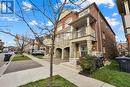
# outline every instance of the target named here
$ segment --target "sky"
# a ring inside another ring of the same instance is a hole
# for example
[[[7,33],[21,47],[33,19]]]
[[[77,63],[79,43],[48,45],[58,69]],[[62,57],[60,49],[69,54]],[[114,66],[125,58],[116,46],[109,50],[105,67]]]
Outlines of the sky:
[[[87,4],[90,3],[95,2],[98,6],[100,10],[112,28],[116,35],[116,40],[117,42],[122,41],[126,41],[123,28],[122,21],[117,9],[117,7],[115,1],[116,0],[87,0],[90,2],[86,2],[81,5],[81,7],[85,8]],[[0,13],[0,29],[3,29],[15,34],[25,34],[30,37],[33,36],[31,32],[26,25],[26,24],[23,23],[16,15],[12,14],[11,15],[9,14],[4,15]],[[51,26],[52,24],[52,23],[46,20],[42,20],[41,17],[40,13],[36,12],[38,13],[36,14],[31,11],[33,8],[33,6],[28,2],[30,1],[24,0],[17,0],[20,1],[20,4],[25,13],[27,18],[28,18],[28,21],[31,26],[38,25],[43,25],[41,24],[46,23],[47,26]],[[9,35],[1,33],[0,34],[0,40],[1,38],[3,42],[4,42],[6,46],[13,45],[15,44],[14,39],[14,38]],[[47,8],[46,3],[47,3],[46,1],[48,0],[34,0],[34,3],[37,5],[41,6],[41,2],[44,6],[44,8]],[[19,6],[15,5],[15,10],[16,12],[19,11],[18,7]],[[2,6],[0,3],[0,10]],[[59,1],[62,3],[64,0]],[[7,27],[2,27],[2,26],[6,26]],[[16,0],[15,3],[16,5]],[[50,9],[49,11],[51,12]],[[77,3],[79,3],[78,1]],[[3,0],[0,0],[1,1]],[[55,3],[55,0],[54,1]]]

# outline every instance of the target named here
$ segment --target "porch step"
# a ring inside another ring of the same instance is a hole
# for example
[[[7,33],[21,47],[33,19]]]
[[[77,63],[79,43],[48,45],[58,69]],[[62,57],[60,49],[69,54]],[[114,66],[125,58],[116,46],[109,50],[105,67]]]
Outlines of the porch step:
[[[71,64],[70,62],[65,62],[60,64],[70,68],[75,69],[79,71],[81,70],[80,66]]]

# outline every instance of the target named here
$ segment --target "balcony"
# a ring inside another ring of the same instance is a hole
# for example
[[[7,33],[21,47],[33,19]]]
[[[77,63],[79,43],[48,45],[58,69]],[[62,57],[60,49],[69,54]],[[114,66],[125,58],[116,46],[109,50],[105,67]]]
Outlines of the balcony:
[[[78,38],[86,36],[86,32],[84,31],[74,31],[72,34],[72,39]]]
[[[75,42],[89,40],[96,41],[96,37],[95,32],[91,27],[85,27],[87,28],[76,31],[73,31],[72,35],[72,39],[71,42]]]

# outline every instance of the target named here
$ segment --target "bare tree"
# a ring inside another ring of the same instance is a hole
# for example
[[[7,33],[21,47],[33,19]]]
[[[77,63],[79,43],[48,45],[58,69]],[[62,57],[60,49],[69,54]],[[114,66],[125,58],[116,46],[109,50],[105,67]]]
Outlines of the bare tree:
[[[14,34],[9,31],[6,30],[6,31],[2,29],[0,29],[0,32],[4,33],[13,37],[14,37],[14,41],[15,41],[18,48],[21,54],[24,52],[24,48],[28,45],[32,43],[31,42],[29,37],[26,36],[28,35],[22,35]]]
[[[31,45],[31,39],[24,35],[21,36],[17,34],[14,40],[16,43],[18,49],[16,50],[20,51],[21,55],[24,51],[25,47],[29,45],[30,43]]]
[[[29,29],[39,41],[43,46],[47,46],[42,42],[44,41],[39,38],[42,36],[44,36],[48,34],[51,35],[51,39],[52,41],[51,45],[50,58],[50,79],[49,83],[50,82],[49,86],[52,87],[52,85],[53,77],[52,79],[53,73],[53,62],[54,48],[56,35],[56,31],[60,17],[65,7],[66,8],[77,9],[81,9],[83,8],[79,6],[86,1],[88,0],[41,0],[42,4],[38,5],[40,4],[33,3],[36,1],[31,0],[27,0],[29,5],[28,6],[23,4],[21,4],[21,2],[17,0],[16,1],[16,5],[17,3],[18,8],[15,13],[16,16],[20,18],[21,21],[25,23],[28,27]],[[32,18],[32,17],[37,21],[32,21],[31,25],[30,22]],[[16,35],[9,34],[12,36],[15,36],[16,38]],[[27,16],[30,14],[31,14],[31,17]],[[52,26],[50,26],[46,23],[48,23]],[[39,15],[39,17],[36,16]],[[11,11],[11,8],[10,9]],[[30,12],[27,12],[28,11]]]

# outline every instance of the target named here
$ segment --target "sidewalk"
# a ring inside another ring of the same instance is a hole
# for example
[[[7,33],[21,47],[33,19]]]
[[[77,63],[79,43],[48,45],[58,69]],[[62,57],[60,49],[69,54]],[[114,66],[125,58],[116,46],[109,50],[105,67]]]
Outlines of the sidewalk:
[[[44,67],[43,67],[32,69],[25,70],[12,73],[6,74],[3,75],[0,79],[0,86],[5,87],[16,87],[27,83],[41,79],[43,79],[49,77],[49,64],[51,64],[47,61],[44,61],[43,59],[43,61],[30,55],[24,54],[29,57],[33,60],[39,63],[40,64],[44,65]],[[73,83],[79,87],[115,87],[113,86],[108,84],[101,81],[96,80],[92,78],[91,78],[78,74],[78,71],[74,69],[68,67],[61,64],[57,65],[54,65],[54,75],[60,74],[58,75],[60,75],[64,78],[68,80]]]

